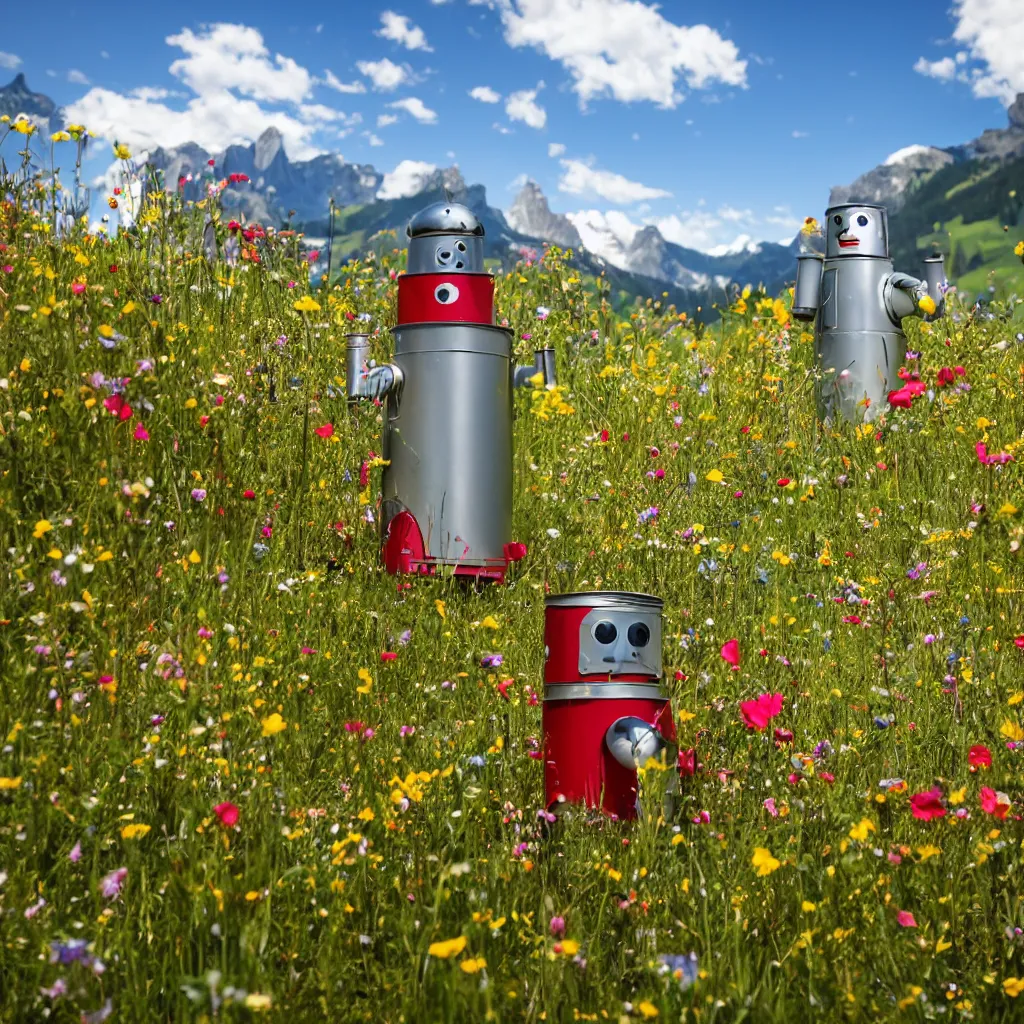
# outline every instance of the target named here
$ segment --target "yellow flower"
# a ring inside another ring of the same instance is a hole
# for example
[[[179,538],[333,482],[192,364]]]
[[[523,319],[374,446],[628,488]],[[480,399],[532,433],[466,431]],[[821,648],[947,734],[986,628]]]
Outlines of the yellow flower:
[[[53,142],[59,142],[70,141],[71,137],[67,131],[60,130],[50,135]]]
[[[277,734],[283,731],[287,728],[287,724],[279,713],[274,713],[262,720],[262,733],[263,737],[269,737]]]
[[[118,143],[114,145],[113,150],[115,157],[122,160],[127,160],[131,158],[131,153],[126,145],[122,143]]]
[[[43,519],[36,522],[32,537],[38,539],[42,538],[44,534],[52,530],[52,525],[48,519]]]
[[[79,140],[87,132],[84,126],[76,124],[70,124],[66,126],[66,130],[75,141]]]
[[[803,226],[801,230],[803,234],[809,235],[817,233],[819,230],[819,225],[817,219],[811,216],[805,218]]]
[[[757,874],[762,877],[769,875],[781,866],[781,862],[772,856],[769,850],[765,848],[754,848],[751,864],[758,869]]]
[[[936,304],[930,295],[926,294],[918,300],[918,306],[928,314],[930,315],[935,313],[936,309]]]
[[[810,901],[803,900],[801,906],[802,911],[806,913],[814,912],[816,909],[816,904]]]
[[[121,833],[122,838],[128,840],[144,837],[151,830],[151,826],[147,824],[129,824],[122,828]]]
[[[941,849],[931,844],[917,848],[917,852],[921,859],[919,863],[923,863],[931,857],[941,855]]]
[[[574,956],[578,953],[580,946],[579,941],[571,939],[566,939],[561,942],[561,948],[564,955],[569,956]]]
[[[446,609],[445,602],[440,599],[435,599],[435,607],[437,612],[442,619],[446,619]]]
[[[359,820],[366,821],[372,821],[376,817],[374,812],[370,807],[366,807],[357,816]]]
[[[1014,252],[1018,257],[1024,258],[1024,241],[1019,241],[1015,247]]]
[[[0,790],[11,790],[19,788],[22,782],[22,778],[20,775],[16,777],[0,777]]]
[[[11,126],[14,131],[27,137],[32,135],[36,130],[36,126],[32,125],[29,121],[22,116],[15,120]]]
[[[443,959],[447,959],[462,952],[466,945],[467,941],[466,936],[459,936],[455,938],[432,943],[428,949],[428,955]]]
[[[1015,977],[1010,977],[1003,981],[1004,993],[1015,999],[1024,989],[1024,979],[1020,979]]]
[[[19,364],[19,368],[22,373],[26,373],[30,371],[31,367],[31,361],[27,358],[23,358]]]
[[[637,1006],[642,1016],[647,1019],[652,1019],[660,1015],[658,1010],[649,1000],[644,1000]]]
[[[1019,742],[1024,741],[1024,730],[1019,725],[1012,721],[1008,720],[1000,726],[1000,734],[1015,742]]]
[[[859,823],[851,828],[849,834],[852,839],[862,842],[867,841],[869,832],[877,831],[874,825],[868,818],[863,818]]]
[[[715,468],[705,475],[707,480],[713,483],[722,483],[724,480],[724,476],[721,471]]]
[[[373,680],[371,673],[365,668],[358,669],[358,678],[362,681],[363,685],[357,687],[357,692],[361,694],[368,694],[372,688]]]
[[[320,311],[320,306],[311,296],[307,295],[293,303],[293,308],[300,312],[313,312]]]
[[[258,993],[249,993],[245,999],[245,1006],[251,1010],[262,1011],[270,1009],[272,1005],[272,999],[270,995]]]
[[[500,628],[498,623],[493,616],[487,615],[481,622],[481,627],[489,628],[493,630],[497,630]]]
[[[459,966],[462,971],[468,974],[475,974],[486,967],[486,960],[482,957],[478,958],[468,958],[460,962]]]

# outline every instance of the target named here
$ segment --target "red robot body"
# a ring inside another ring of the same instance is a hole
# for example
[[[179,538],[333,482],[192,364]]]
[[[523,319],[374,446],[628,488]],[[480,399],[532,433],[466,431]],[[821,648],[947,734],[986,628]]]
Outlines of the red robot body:
[[[545,691],[543,711],[546,803],[552,811],[571,803],[581,803],[621,819],[634,819],[639,811],[639,769],[651,758],[666,758],[673,790],[676,778],[676,733],[670,701],[661,688],[661,600],[647,595],[618,592],[593,592],[549,596],[545,608]]]
[[[475,323],[492,325],[494,321],[494,278],[489,274],[444,274],[427,273],[423,274],[404,274],[398,280],[397,320],[398,325],[441,322]]]

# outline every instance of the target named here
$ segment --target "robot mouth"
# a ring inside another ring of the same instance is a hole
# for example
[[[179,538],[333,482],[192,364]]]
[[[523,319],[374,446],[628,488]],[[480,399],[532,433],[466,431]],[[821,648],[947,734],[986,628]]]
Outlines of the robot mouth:
[[[842,237],[844,236],[839,236],[838,240],[840,248],[849,248],[859,246],[859,239],[852,236]]]

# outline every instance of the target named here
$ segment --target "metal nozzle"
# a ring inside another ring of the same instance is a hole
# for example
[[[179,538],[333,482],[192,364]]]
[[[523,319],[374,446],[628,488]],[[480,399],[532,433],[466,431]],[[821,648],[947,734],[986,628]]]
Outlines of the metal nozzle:
[[[364,375],[370,346],[368,334],[352,334],[346,336],[346,384],[347,398],[350,403],[367,397]]]
[[[651,757],[657,758],[668,747],[668,743],[660,733],[649,723],[635,716],[624,716],[613,722],[606,732],[605,741],[609,751],[618,763],[627,768],[633,769],[642,768]]]
[[[797,257],[797,273],[794,289],[792,314],[795,319],[809,321],[815,318],[820,302],[820,290],[823,266],[823,257],[818,253],[804,253]]]
[[[928,318],[933,319],[941,316],[944,302],[944,290],[948,284],[946,279],[943,256],[939,254],[925,258],[924,262],[925,268],[925,277],[928,293],[936,305],[936,312]]]

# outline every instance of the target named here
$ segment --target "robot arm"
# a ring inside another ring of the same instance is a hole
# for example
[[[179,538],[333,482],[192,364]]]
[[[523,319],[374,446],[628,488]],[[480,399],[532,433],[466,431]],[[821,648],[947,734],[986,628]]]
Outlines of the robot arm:
[[[814,320],[821,302],[821,287],[823,263],[821,255],[808,253],[799,256],[798,261],[796,281],[794,286],[792,314],[795,319],[805,321]]]
[[[553,387],[557,382],[556,375],[555,355],[554,348],[548,348],[540,349],[535,352],[534,364],[515,367],[513,378],[513,387],[524,387],[533,383],[538,374],[542,377],[540,384],[547,388]]]
[[[400,389],[404,381],[402,370],[395,364],[385,364],[380,366],[375,366],[367,371],[361,382],[361,394],[370,399],[383,399],[387,394]]]
[[[893,322],[898,325],[905,316],[921,316],[934,310],[934,304],[929,300],[927,283],[909,275],[895,272],[888,275],[883,284],[883,294],[886,311]],[[932,310],[920,306],[921,301],[926,299],[925,306],[932,305]]]

